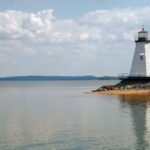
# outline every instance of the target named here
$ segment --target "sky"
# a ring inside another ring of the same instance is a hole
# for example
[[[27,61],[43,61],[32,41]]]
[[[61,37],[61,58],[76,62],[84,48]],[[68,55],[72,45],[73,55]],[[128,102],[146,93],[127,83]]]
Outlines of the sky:
[[[134,39],[143,24],[145,26],[145,30],[150,31],[150,0],[139,0],[64,0],[0,0],[0,76],[39,75],[68,75],[77,76],[75,75],[117,76],[122,73],[128,73],[130,70],[135,45]]]

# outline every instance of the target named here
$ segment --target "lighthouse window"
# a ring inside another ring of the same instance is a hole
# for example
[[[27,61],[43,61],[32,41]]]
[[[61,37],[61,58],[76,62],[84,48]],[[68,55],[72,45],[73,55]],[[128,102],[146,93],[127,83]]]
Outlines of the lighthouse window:
[[[142,55],[140,55],[140,59],[143,60],[144,58],[144,56]]]
[[[144,59],[143,55],[141,55],[140,58],[142,61]]]
[[[140,60],[143,60],[144,58],[144,53],[140,53],[139,56]]]

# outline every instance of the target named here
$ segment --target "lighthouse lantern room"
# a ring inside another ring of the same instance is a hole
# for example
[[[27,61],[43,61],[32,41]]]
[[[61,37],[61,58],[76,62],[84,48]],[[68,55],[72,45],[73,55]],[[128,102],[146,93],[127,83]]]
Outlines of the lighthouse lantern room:
[[[131,68],[129,76],[129,78],[149,78],[150,80],[150,41],[148,36],[148,32],[143,29],[145,28],[142,28],[142,30],[138,32],[138,36],[135,40],[136,46],[135,45],[135,50],[134,54]]]

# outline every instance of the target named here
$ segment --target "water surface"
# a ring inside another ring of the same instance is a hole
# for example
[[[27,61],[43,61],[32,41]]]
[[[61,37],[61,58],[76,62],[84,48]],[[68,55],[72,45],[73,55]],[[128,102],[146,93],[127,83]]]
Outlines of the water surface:
[[[138,150],[150,150],[150,96],[143,97],[131,96],[99,95],[92,95],[84,94],[84,92],[92,90],[104,84],[111,84],[118,81],[47,81],[42,82],[0,82],[0,150],[131,150],[135,149]]]

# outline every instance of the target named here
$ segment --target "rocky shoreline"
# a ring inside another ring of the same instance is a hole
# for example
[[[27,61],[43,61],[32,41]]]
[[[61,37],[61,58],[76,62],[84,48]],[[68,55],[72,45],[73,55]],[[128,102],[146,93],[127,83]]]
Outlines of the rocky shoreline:
[[[143,92],[146,93],[150,93],[150,82],[142,83],[144,82],[137,82],[139,83],[135,82],[136,83],[132,82],[125,82],[125,83],[121,81],[121,82],[115,85],[105,85],[97,89],[92,91],[94,93],[110,94],[126,94],[131,93],[135,94],[134,93],[138,94],[138,92],[141,93],[140,91],[142,91],[143,94]]]

